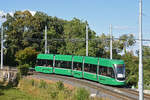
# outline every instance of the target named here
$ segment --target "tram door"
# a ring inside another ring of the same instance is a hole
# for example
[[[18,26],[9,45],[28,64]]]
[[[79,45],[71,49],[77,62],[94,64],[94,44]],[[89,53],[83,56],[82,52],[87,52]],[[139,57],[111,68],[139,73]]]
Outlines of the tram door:
[[[82,70],[82,63],[80,62],[73,62],[73,76],[77,78],[82,78],[83,77]]]
[[[99,66],[99,75],[98,76],[99,82],[105,84],[106,76],[107,71],[107,67]]]
[[[113,81],[111,80],[115,78],[115,75],[112,67],[108,67],[100,66],[99,69],[99,82],[105,84],[107,84]]]

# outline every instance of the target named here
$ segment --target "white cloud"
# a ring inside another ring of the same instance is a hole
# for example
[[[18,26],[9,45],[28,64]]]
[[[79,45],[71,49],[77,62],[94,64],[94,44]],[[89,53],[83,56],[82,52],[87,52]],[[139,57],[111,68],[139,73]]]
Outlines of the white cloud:
[[[150,47],[150,45],[149,41],[144,41],[143,44],[143,46],[146,46]]]
[[[0,17],[5,16],[9,13],[12,17],[14,14],[14,12],[8,12],[0,11]]]
[[[6,21],[5,20],[5,18],[1,18],[6,15],[6,13],[0,10],[0,22]]]
[[[27,10],[21,10],[24,11],[28,10],[32,15],[33,17],[35,15],[36,11],[34,11],[26,9]]]
[[[5,11],[0,10],[0,24],[6,20],[7,19],[1,17],[7,15],[7,13],[8,13],[12,16],[14,16],[15,11],[14,13],[14,11],[10,12],[3,12]],[[35,15],[36,11],[28,10],[32,15],[33,17]],[[24,11],[26,10],[21,10]]]
[[[36,11],[33,11],[29,10],[33,17],[35,15]]]
[[[6,13],[0,10],[0,17],[4,16],[5,14],[6,16]]]
[[[8,13],[12,16],[14,16],[14,12],[10,12]]]
[[[14,13],[13,11],[11,12],[5,12],[0,10],[0,19],[3,15],[7,15],[7,13],[8,13],[12,16],[14,16],[15,11]],[[28,10],[32,15],[33,17],[35,15],[36,11]],[[26,10],[22,10],[22,12],[24,11]]]
[[[135,27],[125,26],[115,26],[112,28],[119,30],[124,30],[135,29]]]

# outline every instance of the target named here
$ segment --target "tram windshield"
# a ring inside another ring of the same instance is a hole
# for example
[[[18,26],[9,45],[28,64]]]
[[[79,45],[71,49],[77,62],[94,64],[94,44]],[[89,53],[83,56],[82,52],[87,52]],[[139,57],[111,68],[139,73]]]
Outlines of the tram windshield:
[[[125,78],[125,66],[122,64],[118,65],[115,65],[116,72],[116,76],[118,80],[124,80]]]

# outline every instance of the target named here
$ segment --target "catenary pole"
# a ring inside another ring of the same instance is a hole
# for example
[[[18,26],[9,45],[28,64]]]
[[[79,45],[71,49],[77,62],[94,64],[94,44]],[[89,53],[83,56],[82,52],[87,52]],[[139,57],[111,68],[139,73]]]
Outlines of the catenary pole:
[[[47,54],[47,26],[45,26],[45,54]]]
[[[143,100],[143,70],[142,57],[142,0],[140,0],[139,5],[139,80],[138,84],[139,96],[139,100]]]
[[[3,69],[3,25],[1,28],[1,69]]]
[[[86,23],[86,56],[88,56],[88,25]]]
[[[110,59],[112,59],[112,25],[110,23]]]

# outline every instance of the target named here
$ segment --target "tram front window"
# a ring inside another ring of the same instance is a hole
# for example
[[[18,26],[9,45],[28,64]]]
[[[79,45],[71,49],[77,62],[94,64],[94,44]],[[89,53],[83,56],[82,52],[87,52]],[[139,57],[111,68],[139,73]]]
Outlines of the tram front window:
[[[115,66],[116,72],[116,76],[118,80],[124,80],[125,78],[125,66],[120,64],[121,65],[117,65]]]

